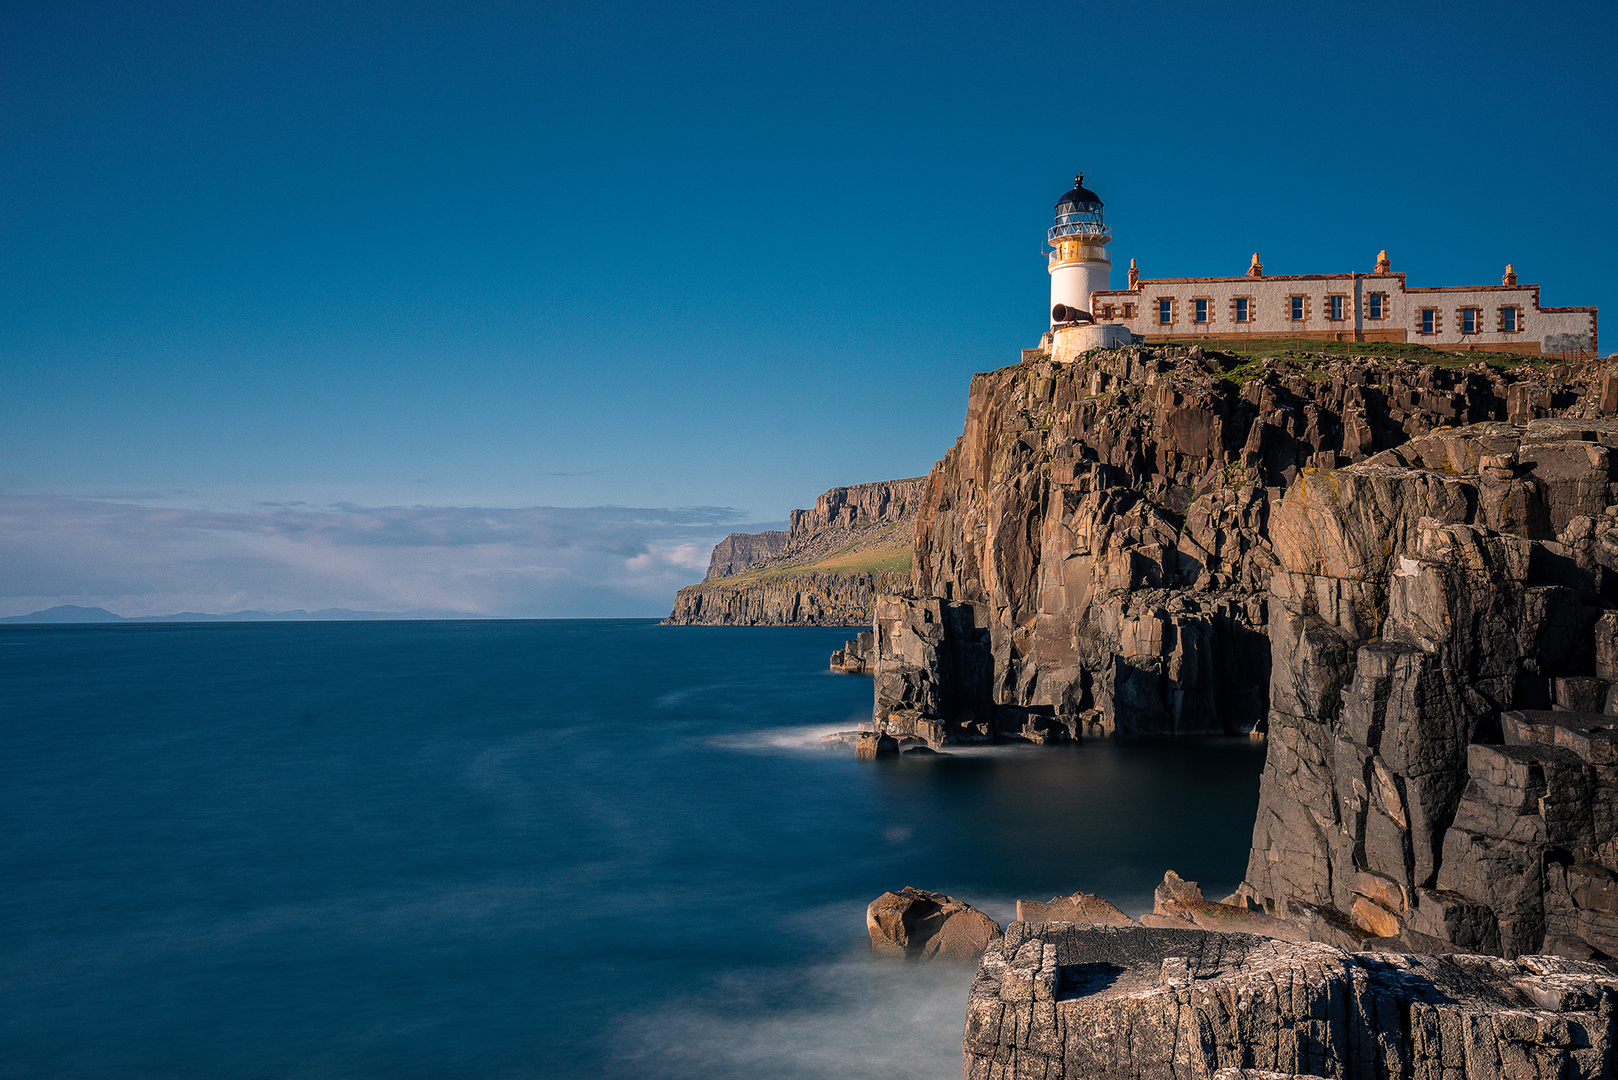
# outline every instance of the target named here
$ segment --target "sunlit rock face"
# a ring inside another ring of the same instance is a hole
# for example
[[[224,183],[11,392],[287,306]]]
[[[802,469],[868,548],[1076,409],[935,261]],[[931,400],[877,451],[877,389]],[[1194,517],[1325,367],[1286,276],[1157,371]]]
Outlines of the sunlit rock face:
[[[1449,1080],[1456,1077],[1593,1079],[1612,1075],[1615,977],[1602,965],[1557,957],[1526,957],[1513,961],[1474,955],[1434,956],[1347,953],[1329,945],[1196,930],[1104,927],[1052,923],[1032,927],[1018,922],[986,949],[970,992],[963,1045],[966,1080],[1077,1080],[1175,1080],[1245,1076]]]

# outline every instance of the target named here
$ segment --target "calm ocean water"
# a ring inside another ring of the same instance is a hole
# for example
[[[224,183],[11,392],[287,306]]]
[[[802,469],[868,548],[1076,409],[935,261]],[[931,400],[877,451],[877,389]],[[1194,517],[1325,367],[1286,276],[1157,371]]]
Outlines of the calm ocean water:
[[[1243,873],[1263,749],[1244,741],[981,750],[868,763],[813,748],[816,737],[869,716],[871,682],[824,669],[845,631],[661,627],[647,620],[5,627],[0,635],[0,1077],[958,1077],[967,969],[878,963],[868,956],[862,910],[880,892],[907,884],[949,892],[1007,920],[1016,899],[1092,890],[1139,912],[1168,867],[1222,896]]]

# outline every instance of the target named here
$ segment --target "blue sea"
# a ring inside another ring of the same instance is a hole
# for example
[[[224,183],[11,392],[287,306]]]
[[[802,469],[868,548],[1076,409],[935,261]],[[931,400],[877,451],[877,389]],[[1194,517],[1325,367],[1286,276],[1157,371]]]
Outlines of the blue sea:
[[[1169,867],[1221,897],[1243,874],[1264,751],[1246,740],[974,749],[870,762],[816,748],[819,736],[869,718],[872,682],[825,669],[845,630],[664,627],[648,620],[11,626],[0,631],[0,1077],[957,1078],[969,967],[878,962],[869,955],[863,908],[881,892],[908,884],[949,893],[1008,921],[1017,899],[1096,891],[1138,914]]]

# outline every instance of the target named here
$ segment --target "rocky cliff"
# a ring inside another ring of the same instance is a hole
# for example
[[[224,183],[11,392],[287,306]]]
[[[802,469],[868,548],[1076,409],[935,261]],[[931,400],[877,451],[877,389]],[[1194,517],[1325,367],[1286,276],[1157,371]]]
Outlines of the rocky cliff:
[[[1618,378],[1599,370],[1300,358],[1248,363],[1187,351],[1129,348],[1060,365],[1036,360],[974,378],[964,435],[930,474],[918,512],[911,590],[877,600],[872,640],[876,731],[940,744],[1011,736],[1043,741],[1099,732],[1170,734],[1268,730],[1269,751],[1243,897],[1306,925],[1314,938],[1350,948],[1618,957],[1618,442]]]
[[[964,434],[928,476],[918,507],[911,589],[878,601],[874,621],[877,725],[896,735],[919,735],[934,743],[1015,735],[1042,741],[1096,732],[1171,734],[1243,732],[1265,723],[1270,679],[1270,579],[1277,562],[1270,521],[1285,492],[1310,471],[1347,466],[1430,433],[1471,423],[1601,411],[1601,392],[1550,366],[1505,368],[1453,359],[1428,365],[1371,358],[1299,358],[1244,362],[1185,349],[1135,347],[1089,354],[1065,365],[1038,359],[973,378]],[[1618,382],[1605,389],[1617,407]]]
[[[781,530],[772,530],[755,534],[731,533],[715,545],[704,581],[733,576],[743,572],[750,567],[781,555],[786,547],[789,533]]]
[[[732,577],[679,590],[667,625],[826,626],[858,626],[871,620],[876,596],[906,587],[909,576],[902,572],[837,573],[808,570]]]
[[[793,510],[789,530],[750,534],[732,534],[715,547],[705,581],[679,591],[667,624],[868,626],[876,595],[906,588],[920,478],[835,487],[821,495],[813,508]]]

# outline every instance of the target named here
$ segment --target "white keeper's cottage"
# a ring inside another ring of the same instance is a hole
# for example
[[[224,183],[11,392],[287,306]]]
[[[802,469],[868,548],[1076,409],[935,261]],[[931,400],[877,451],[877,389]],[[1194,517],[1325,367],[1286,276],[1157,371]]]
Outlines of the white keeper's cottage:
[[[1403,273],[1394,271],[1385,250],[1379,253],[1373,270],[1363,273],[1267,276],[1256,252],[1242,277],[1141,278],[1132,259],[1125,290],[1110,290],[1111,260],[1101,198],[1085,186],[1082,173],[1056,206],[1055,225],[1048,231],[1052,349],[1066,354],[1141,338],[1160,341],[1247,338],[1310,338],[1320,340],[1418,343],[1441,349],[1537,354],[1594,354],[1598,345],[1596,307],[1541,307],[1539,285],[1521,285],[1509,264],[1499,285],[1408,287]]]

